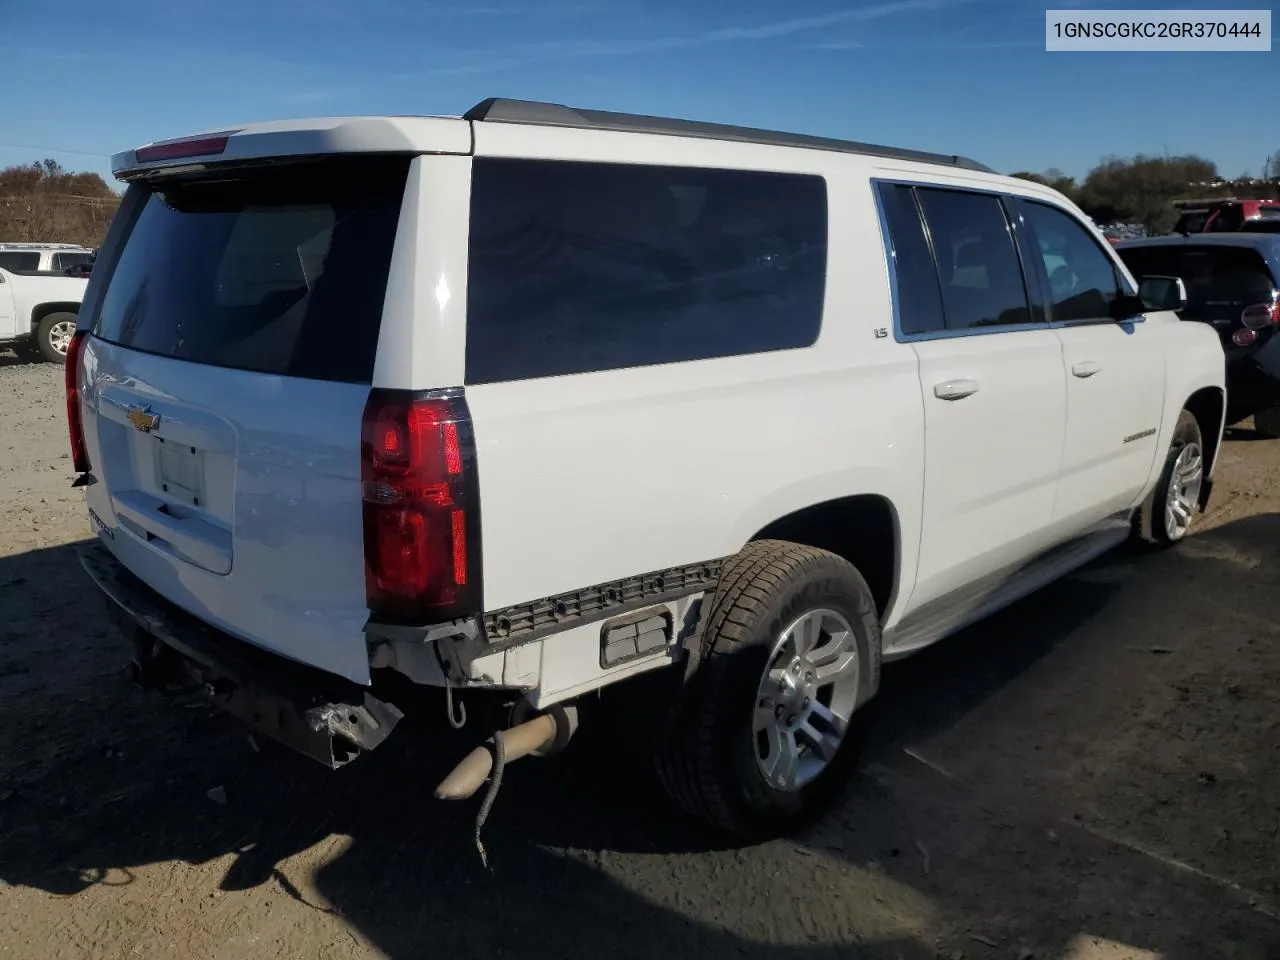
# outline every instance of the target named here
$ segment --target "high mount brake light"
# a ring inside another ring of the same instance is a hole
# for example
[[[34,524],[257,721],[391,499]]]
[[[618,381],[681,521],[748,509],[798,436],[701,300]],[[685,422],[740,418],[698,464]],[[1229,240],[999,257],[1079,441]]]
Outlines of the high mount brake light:
[[[225,149],[230,135],[216,136],[165,142],[140,148],[135,151],[135,157],[139,163],[143,163],[221,154]]]
[[[370,392],[362,423],[361,469],[367,602],[374,619],[384,622],[429,624],[481,613],[479,546],[478,485],[471,425],[465,400],[459,391],[421,393],[376,389]]]
[[[79,382],[81,362],[88,332],[80,330],[74,333],[69,344],[65,361],[65,387],[71,455],[75,472],[81,474],[88,472],[91,468],[87,450],[79,401]]]

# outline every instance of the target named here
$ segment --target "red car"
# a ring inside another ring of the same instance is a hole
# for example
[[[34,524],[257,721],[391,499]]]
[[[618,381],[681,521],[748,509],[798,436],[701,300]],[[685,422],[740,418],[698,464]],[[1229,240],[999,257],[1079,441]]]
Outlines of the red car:
[[[1182,212],[1174,228],[1175,233],[1186,235],[1200,233],[1237,232],[1250,229],[1257,221],[1280,221],[1280,201],[1230,198],[1215,198],[1217,199],[1178,201],[1174,205]]]

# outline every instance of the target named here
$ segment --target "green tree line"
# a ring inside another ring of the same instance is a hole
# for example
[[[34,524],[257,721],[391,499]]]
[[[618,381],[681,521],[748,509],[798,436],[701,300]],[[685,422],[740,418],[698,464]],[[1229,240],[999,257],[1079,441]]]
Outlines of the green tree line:
[[[1106,157],[1079,182],[1053,169],[1040,174],[1023,171],[1015,172],[1014,176],[1048,185],[1066,195],[1099,224],[1118,222],[1141,224],[1151,234],[1169,233],[1177,219],[1176,200],[1227,197],[1258,199],[1280,199],[1280,150],[1266,158],[1260,178],[1244,174],[1230,178],[1220,176],[1215,163],[1197,155]]]

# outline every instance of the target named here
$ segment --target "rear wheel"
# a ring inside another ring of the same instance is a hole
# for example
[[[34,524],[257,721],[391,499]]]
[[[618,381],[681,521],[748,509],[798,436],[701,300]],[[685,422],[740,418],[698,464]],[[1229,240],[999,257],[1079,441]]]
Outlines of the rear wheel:
[[[56,312],[47,315],[38,323],[34,337],[34,349],[41,359],[55,363],[65,363],[67,351],[76,328],[77,318],[74,313]]]
[[[708,620],[702,663],[688,687],[678,721],[659,753],[659,771],[668,793],[681,808],[738,839],[756,838],[785,832],[824,811],[860,755],[870,723],[869,702],[878,688],[881,656],[878,618],[871,592],[856,568],[835,554],[787,542],[759,540],[727,564]]]
[[[1273,439],[1280,438],[1280,405],[1276,405],[1254,414],[1254,426],[1257,433],[1264,437]]]
[[[1155,546],[1166,547],[1179,542],[1188,535],[1197,508],[1204,480],[1204,457],[1203,440],[1198,422],[1191,412],[1184,409],[1179,416],[1169,450],[1157,484],[1139,510],[1137,526],[1142,539]]]

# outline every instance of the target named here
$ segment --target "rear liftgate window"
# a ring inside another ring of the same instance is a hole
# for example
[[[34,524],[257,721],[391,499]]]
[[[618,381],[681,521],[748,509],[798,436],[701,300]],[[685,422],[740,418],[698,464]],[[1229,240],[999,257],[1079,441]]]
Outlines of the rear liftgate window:
[[[203,180],[157,184],[137,216],[106,289],[96,335],[136,350],[202,364],[312,379],[370,383],[386,286],[409,159],[378,157],[323,160],[242,171],[229,170]]]
[[[474,161],[470,227],[466,380],[473,385],[807,347],[815,343],[821,326],[827,257],[826,182],[819,176],[677,167],[482,158]]]

